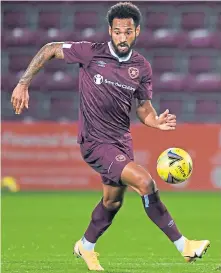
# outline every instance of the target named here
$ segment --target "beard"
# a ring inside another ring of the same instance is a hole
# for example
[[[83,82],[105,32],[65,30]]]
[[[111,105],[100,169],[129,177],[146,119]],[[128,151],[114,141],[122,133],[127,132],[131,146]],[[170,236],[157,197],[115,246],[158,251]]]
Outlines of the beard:
[[[123,43],[115,44],[112,38],[112,35],[111,38],[111,42],[115,52],[119,58],[128,56],[136,42],[136,35],[135,38],[132,42],[130,46],[125,42]],[[119,49],[122,48],[122,50]]]

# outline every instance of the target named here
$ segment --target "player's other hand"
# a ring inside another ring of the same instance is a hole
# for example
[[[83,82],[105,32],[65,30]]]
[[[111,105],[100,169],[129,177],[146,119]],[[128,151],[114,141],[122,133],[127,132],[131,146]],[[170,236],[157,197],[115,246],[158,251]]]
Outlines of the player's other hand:
[[[15,112],[15,114],[21,114],[24,108],[27,108],[28,110],[29,95],[28,90],[28,86],[23,84],[18,83],[14,90],[13,91],[11,98],[11,102],[14,110]]]
[[[160,114],[159,118],[158,119],[158,128],[161,130],[175,130],[176,126],[176,116],[172,114],[170,114],[168,108],[164,113]]]

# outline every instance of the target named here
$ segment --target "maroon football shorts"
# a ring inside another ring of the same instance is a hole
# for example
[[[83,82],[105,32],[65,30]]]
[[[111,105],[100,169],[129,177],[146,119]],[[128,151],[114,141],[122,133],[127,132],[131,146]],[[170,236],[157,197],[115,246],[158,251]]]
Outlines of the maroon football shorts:
[[[121,174],[125,166],[130,162],[134,160],[132,145],[132,141],[131,140],[126,143],[126,145],[122,144],[117,145],[119,144],[100,143],[94,140],[90,141],[87,140],[80,144],[81,153],[84,160],[91,167],[97,172],[101,174],[102,181],[105,185],[118,186],[124,186],[121,180]]]

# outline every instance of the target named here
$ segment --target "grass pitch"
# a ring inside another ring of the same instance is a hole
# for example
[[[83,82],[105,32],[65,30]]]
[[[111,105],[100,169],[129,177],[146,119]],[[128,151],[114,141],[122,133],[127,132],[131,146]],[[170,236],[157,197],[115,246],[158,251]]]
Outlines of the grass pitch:
[[[106,272],[111,273],[199,273],[216,273],[221,272],[221,263],[220,259],[221,249],[221,226],[220,197],[218,193],[161,193],[161,198],[165,203],[183,234],[188,238],[197,239],[207,239],[211,240],[211,246],[204,258],[193,264],[186,264],[174,246],[158,228],[149,220],[144,211],[141,200],[135,193],[127,193],[124,205],[116,217],[112,226],[104,234],[97,243],[96,249],[100,254],[100,261]],[[89,222],[91,212],[101,197],[101,193],[78,193],[74,192],[64,193],[21,193],[11,194],[2,192],[2,273],[76,273],[88,272],[83,260],[75,258],[72,254],[72,244],[82,236]]]

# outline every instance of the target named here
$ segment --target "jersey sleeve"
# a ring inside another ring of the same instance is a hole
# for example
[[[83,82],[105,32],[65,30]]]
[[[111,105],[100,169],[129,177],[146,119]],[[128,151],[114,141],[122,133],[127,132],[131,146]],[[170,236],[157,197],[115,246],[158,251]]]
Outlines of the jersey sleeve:
[[[142,78],[139,86],[136,90],[134,94],[134,98],[138,99],[139,100],[151,100],[152,98],[152,91],[153,93],[152,86],[152,70],[151,65],[147,62],[145,62],[145,66]]]
[[[72,63],[87,64],[92,59],[93,55],[93,45],[91,42],[87,42],[81,41],[83,42],[67,42],[63,44],[63,48],[64,58],[66,62],[70,64]]]

